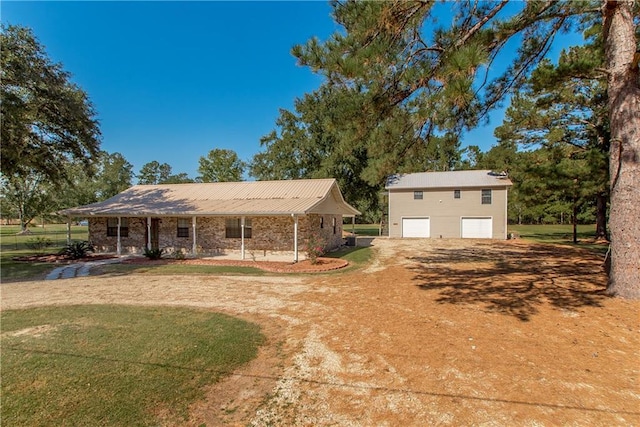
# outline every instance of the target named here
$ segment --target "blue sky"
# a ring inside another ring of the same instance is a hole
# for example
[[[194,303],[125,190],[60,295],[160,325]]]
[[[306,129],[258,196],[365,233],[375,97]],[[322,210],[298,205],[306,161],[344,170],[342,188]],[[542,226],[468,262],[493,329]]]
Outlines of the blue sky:
[[[72,80],[87,92],[97,111],[103,136],[102,149],[123,154],[137,173],[142,165],[153,160],[171,165],[174,173],[184,172],[193,177],[197,176],[198,159],[214,148],[232,149],[245,161],[261,150],[259,139],[274,129],[280,108],[292,109],[294,100],[319,87],[323,80],[307,68],[298,66],[290,52],[292,45],[304,43],[314,35],[325,41],[338,27],[330,17],[331,9],[326,1],[293,2],[24,2],[2,1],[2,22],[31,27],[53,61],[60,62],[73,76]],[[490,124],[465,136],[464,143],[478,145],[486,151],[495,143],[493,128],[502,122],[501,111],[492,115]]]

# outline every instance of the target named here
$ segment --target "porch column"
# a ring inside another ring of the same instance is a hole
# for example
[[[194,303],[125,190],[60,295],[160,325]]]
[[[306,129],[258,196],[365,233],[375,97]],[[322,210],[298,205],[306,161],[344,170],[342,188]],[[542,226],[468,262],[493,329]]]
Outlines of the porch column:
[[[71,244],[71,218],[69,215],[67,218],[67,245]]]
[[[117,255],[121,255],[122,250],[121,245],[121,218],[122,217],[118,216],[117,231],[117,246],[116,251]]]
[[[146,246],[148,250],[151,250],[151,217],[147,217],[147,239]]]
[[[243,215],[241,218],[241,259],[244,260],[245,258],[245,218]]]
[[[298,254],[298,217],[297,215],[293,215],[294,219],[294,262],[297,263],[299,259]]]
[[[192,219],[192,233],[193,237],[192,252],[195,257],[197,254],[197,249],[196,230],[196,216],[193,216]]]

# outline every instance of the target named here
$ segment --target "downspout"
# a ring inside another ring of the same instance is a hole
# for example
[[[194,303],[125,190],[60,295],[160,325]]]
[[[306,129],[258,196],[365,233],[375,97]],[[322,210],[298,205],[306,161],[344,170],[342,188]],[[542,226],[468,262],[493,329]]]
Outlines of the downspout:
[[[196,216],[192,216],[192,232],[193,238],[192,249],[192,253],[194,257],[197,256],[197,249],[196,230],[196,224],[197,224],[196,220]]]
[[[121,218],[122,217],[118,216],[117,236],[117,246],[116,251],[117,255],[121,255],[122,250],[121,249]]]

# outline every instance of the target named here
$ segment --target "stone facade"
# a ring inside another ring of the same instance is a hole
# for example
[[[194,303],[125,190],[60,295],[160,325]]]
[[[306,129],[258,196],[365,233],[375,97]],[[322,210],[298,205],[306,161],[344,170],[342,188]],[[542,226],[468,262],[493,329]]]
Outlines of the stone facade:
[[[266,216],[264,217],[245,217],[251,220],[251,238],[245,238],[245,252],[290,252],[294,250],[294,219],[290,216]],[[226,217],[197,217],[196,222],[196,246],[198,255],[212,255],[241,250],[241,238],[226,238]],[[313,233],[324,241],[326,250],[335,249],[343,244],[342,231],[342,215],[320,214],[311,214],[298,217],[298,248],[300,253],[304,253],[309,236]],[[179,251],[192,254],[193,238],[192,217],[188,217],[188,237],[178,237],[178,217],[158,217],[158,247],[169,253]],[[128,236],[121,236],[121,253],[143,253],[147,243],[147,217],[128,217]],[[107,236],[107,217],[89,218],[89,238],[99,252],[117,252],[117,236]]]

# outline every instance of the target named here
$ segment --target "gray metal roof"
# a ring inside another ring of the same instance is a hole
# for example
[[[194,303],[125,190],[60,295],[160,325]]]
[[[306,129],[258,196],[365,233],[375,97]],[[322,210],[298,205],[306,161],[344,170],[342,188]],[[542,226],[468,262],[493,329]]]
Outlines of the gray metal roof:
[[[497,173],[489,170],[465,170],[461,171],[429,172],[393,175],[388,178],[385,188],[390,190],[399,189],[416,189],[439,188],[499,187],[511,186],[512,182],[508,178],[506,174]]]
[[[272,181],[257,181],[153,185],[136,185],[113,197],[104,201],[74,208],[65,209],[59,212],[63,215],[82,216],[152,216],[183,215],[207,216],[216,215],[282,215],[315,213],[324,214],[358,215],[361,213],[345,202],[335,179],[309,179],[307,180]]]

